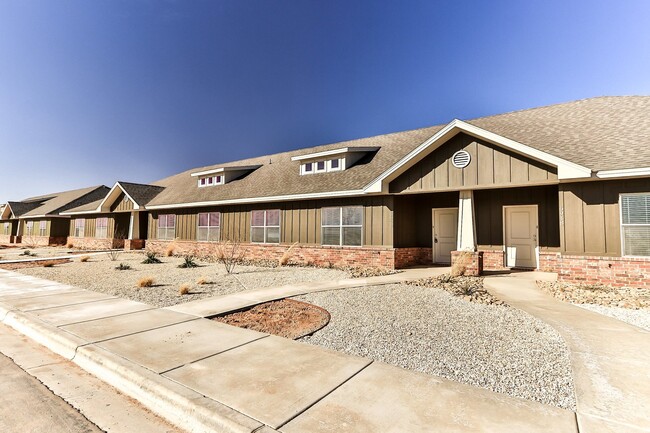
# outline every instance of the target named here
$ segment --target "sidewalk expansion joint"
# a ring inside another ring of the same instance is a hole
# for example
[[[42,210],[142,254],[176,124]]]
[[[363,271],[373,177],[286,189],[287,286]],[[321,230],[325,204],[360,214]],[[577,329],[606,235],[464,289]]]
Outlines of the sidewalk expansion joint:
[[[373,360],[369,360],[370,362],[363,367],[358,371],[338,385],[324,395],[320,398],[300,411],[280,425],[278,425],[276,430],[280,429],[290,422],[298,417],[310,409],[330,395],[342,386],[351,380],[375,362]]]

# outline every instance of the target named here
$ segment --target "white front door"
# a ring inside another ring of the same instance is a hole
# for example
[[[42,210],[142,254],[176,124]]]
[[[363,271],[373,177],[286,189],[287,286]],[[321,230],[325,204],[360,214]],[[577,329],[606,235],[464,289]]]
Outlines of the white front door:
[[[506,263],[506,267],[537,268],[538,226],[538,213],[537,206],[504,206],[505,220],[504,234],[505,233]]]
[[[432,229],[433,239],[433,259],[434,263],[451,264],[451,252],[457,249],[458,208],[446,208],[444,209],[432,209],[432,219],[433,225]]]

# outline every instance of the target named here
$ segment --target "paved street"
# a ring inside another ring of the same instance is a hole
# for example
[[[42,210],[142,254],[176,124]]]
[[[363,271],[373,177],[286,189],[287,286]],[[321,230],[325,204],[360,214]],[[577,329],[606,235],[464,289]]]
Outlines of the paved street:
[[[62,433],[80,433],[103,432],[100,429],[60,398],[54,394],[40,382],[17,366],[6,356],[0,354],[0,418],[0,431],[4,433],[29,433],[33,432]]]

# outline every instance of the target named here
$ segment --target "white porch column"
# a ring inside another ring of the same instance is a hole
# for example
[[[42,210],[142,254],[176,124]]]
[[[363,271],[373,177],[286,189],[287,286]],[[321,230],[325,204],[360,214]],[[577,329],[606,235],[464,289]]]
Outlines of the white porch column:
[[[128,239],[131,240],[140,238],[139,221],[139,212],[132,211],[130,217],[130,222]]]
[[[476,251],[476,235],[474,218],[473,199],[473,191],[469,190],[467,191],[460,191],[459,202],[457,249],[459,251]]]

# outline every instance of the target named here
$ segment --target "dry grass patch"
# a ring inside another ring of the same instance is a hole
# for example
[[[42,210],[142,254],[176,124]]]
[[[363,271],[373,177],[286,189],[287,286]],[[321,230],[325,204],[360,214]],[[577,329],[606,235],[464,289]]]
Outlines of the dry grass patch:
[[[287,265],[291,257],[291,252],[293,249],[298,243],[299,242],[295,242],[285,251],[279,260],[279,266],[283,266]]]
[[[472,253],[465,251],[459,254],[456,259],[452,265],[451,271],[451,275],[454,277],[462,276],[465,275],[467,268],[470,264],[472,259]]]
[[[66,244],[66,248],[72,249],[74,246],[75,245],[71,242],[69,242]]]
[[[84,262],[84,263],[89,261],[90,260],[90,256],[86,255],[79,257],[80,262]]]
[[[200,277],[196,282],[197,285],[204,285],[211,284],[210,280],[208,278],[204,277]]]
[[[330,314],[323,308],[303,302],[289,299],[285,299],[257,305],[247,310],[213,318],[214,320],[231,325],[293,339],[297,339],[312,334],[328,324],[330,319]]]
[[[176,245],[173,243],[172,243],[167,246],[167,247],[164,255],[167,257],[172,257],[174,254],[176,249]]]
[[[139,279],[137,283],[137,287],[142,288],[148,287],[152,287],[155,283],[155,279],[152,277],[144,277]]]
[[[179,294],[182,295],[186,295],[190,293],[191,286],[189,283],[185,283],[181,285],[179,289]]]

